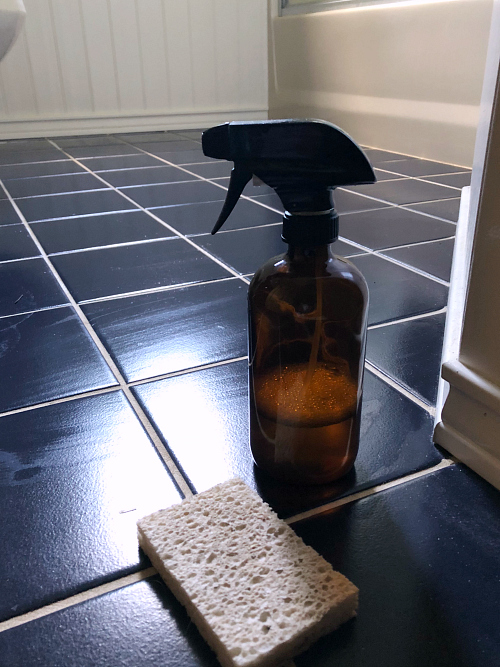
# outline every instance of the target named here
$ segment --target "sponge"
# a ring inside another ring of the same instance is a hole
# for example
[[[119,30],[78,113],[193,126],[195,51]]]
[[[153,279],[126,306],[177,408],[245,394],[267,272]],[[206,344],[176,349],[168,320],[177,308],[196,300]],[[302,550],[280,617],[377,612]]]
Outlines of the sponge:
[[[251,490],[239,479],[233,479],[171,507],[145,517],[138,522],[139,543],[176,597],[183,604],[202,635],[215,652],[223,667],[276,667],[304,650],[319,637],[333,630],[356,614],[358,589],[302,540]]]

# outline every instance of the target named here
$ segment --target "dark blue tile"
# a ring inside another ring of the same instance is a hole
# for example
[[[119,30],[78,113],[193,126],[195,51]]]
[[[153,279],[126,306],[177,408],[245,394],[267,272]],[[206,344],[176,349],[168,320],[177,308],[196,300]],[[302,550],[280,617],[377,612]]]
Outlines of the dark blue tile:
[[[456,189],[446,186],[410,178],[406,178],[398,180],[384,181],[368,185],[350,186],[349,191],[361,193],[385,202],[398,205],[427,201],[451,198],[458,194]]]
[[[394,180],[400,178],[400,176],[390,172],[383,169],[374,168],[374,171],[377,181],[392,180]]]
[[[68,301],[52,274],[45,261],[41,257],[13,262],[0,264],[0,316],[14,314],[64,304]]]
[[[215,235],[209,234],[195,237],[195,242],[207,250],[216,257],[232,267],[241,274],[253,273],[268,260],[287,251],[287,244],[282,241],[281,234],[282,228],[281,224],[245,229],[234,231],[220,232]],[[363,251],[345,242],[337,241],[333,248],[335,253],[344,256],[362,253]]]
[[[122,143],[121,142],[113,145],[87,146],[69,147],[63,149],[65,152],[78,159],[83,158],[89,158],[101,156],[108,156],[129,155],[139,153],[139,149],[131,145]]]
[[[167,152],[200,150],[202,144],[188,139],[182,139],[178,136],[177,140],[157,141],[133,142],[133,145],[146,152],[155,154]]]
[[[45,138],[36,138],[34,139],[1,140],[0,145],[0,154],[7,153],[14,151],[32,151],[45,150],[53,147]]]
[[[72,308],[64,307],[13,316],[0,319],[0,330],[2,338],[2,353],[0,363],[2,382],[0,386],[0,412],[48,401],[116,384],[115,380],[97,349]]]
[[[230,175],[233,166],[233,162],[220,161],[219,162],[215,162],[190,165],[189,170],[200,176],[207,178],[217,178]]]
[[[450,239],[440,241],[425,243],[384,251],[385,255],[392,257],[404,263],[422,270],[428,273],[436,276],[446,281],[450,281],[450,276],[454,244],[454,239]]]
[[[421,177],[436,174],[446,174],[463,171],[463,167],[417,158],[410,158],[403,160],[399,160],[392,162],[386,162],[383,167],[384,169],[408,176],[417,177]]]
[[[114,170],[136,168],[152,166],[160,166],[161,162],[155,158],[143,153],[139,153],[132,155],[124,155],[103,157],[87,158],[80,160],[83,164],[93,171],[97,172],[110,170]]]
[[[62,156],[64,159],[49,162],[29,163],[7,166],[0,166],[0,178],[5,179],[9,179],[28,178],[55,175],[80,173],[85,172],[83,168],[75,162]]]
[[[285,212],[284,211],[284,207],[278,195],[274,193],[270,194],[255,196],[250,197],[252,200],[261,204],[271,207],[281,213]]]
[[[56,255],[51,258],[57,270],[75,297],[78,301],[179,284],[188,284],[228,277],[228,273],[222,267],[181,239],[173,239],[133,245],[85,251],[66,255]]]
[[[184,609],[175,599],[158,576],[115,591],[0,634],[0,650],[9,667],[69,667],[114,666],[130,667],[220,667],[220,663],[200,635]]]
[[[390,161],[400,160],[404,160],[408,158],[407,155],[384,150],[382,149],[368,148],[363,149],[371,164],[374,165]],[[387,167],[381,166],[385,169]]]
[[[123,145],[123,142],[119,139],[111,135],[95,135],[91,136],[83,136],[61,137],[54,138],[53,141],[59,146],[64,149],[69,148],[102,146],[119,145]]]
[[[109,171],[101,173],[100,176],[116,187],[124,187],[138,185],[143,185],[161,183],[169,183],[179,181],[183,181],[196,180],[196,177],[189,174],[176,167],[163,165],[158,162],[157,166],[138,169],[121,169],[117,171]]]
[[[251,486],[257,489],[280,515],[288,516],[373,485],[379,484],[437,463],[442,459],[432,443],[433,420],[427,412],[370,373],[365,373],[365,381],[359,454],[353,471],[343,479],[333,484],[309,487],[291,487],[270,479],[255,469],[248,444],[248,364],[243,361],[136,386],[133,390],[162,435],[174,457],[198,492],[235,476],[241,477]],[[196,419],[189,419],[186,415],[196,415]]]
[[[247,355],[247,286],[238,280],[229,280],[156,293],[86,305],[83,309],[90,322],[128,381],[134,381]]]
[[[129,405],[120,392],[66,402],[0,418],[0,455],[2,462],[0,481],[2,536],[0,543],[0,620],[9,618],[139,569],[148,563],[139,553],[135,523],[140,516],[181,500],[162,462]]]
[[[460,198],[453,198],[451,199],[413,204],[406,207],[416,211],[421,212],[456,223],[458,219],[460,203]]]
[[[367,359],[386,373],[431,404],[436,403],[445,321],[445,313],[437,315],[425,317],[421,319],[393,324],[368,331],[367,352]]]
[[[206,162],[214,162],[213,159],[204,155],[200,146],[200,150],[173,150],[159,151],[155,153],[158,157],[178,165]]]
[[[369,290],[370,300],[368,320],[370,324],[376,324],[437,310],[446,306],[448,292],[447,287],[403,267],[373,255],[365,255],[357,257],[352,257],[350,261],[358,267],[367,281]]]
[[[275,195],[275,191],[269,186],[263,183],[255,184],[255,186],[252,179],[245,187],[243,191],[243,195],[249,197],[260,197],[264,195]],[[227,173],[227,177],[216,177],[216,182],[228,189],[230,180],[228,176],[233,166],[233,162],[220,161],[220,164],[225,164],[230,169]]]
[[[119,139],[133,144],[140,143],[178,142],[184,138],[176,132],[170,131],[152,131],[154,132],[134,133],[121,133],[114,135],[119,138]]]
[[[218,218],[223,204],[219,201],[195,204],[155,208],[152,212],[181,233],[187,235],[204,234],[210,232]],[[229,218],[224,225],[224,230],[238,229],[263,225],[278,223],[282,221],[282,214],[271,210],[248,200],[240,199],[234,209]]]
[[[462,188],[470,185],[471,181],[471,173],[469,170],[468,172],[440,175],[434,176],[430,176],[425,179],[426,180],[445,185],[452,186],[458,188]]]
[[[225,199],[226,194],[225,190],[208,182],[200,180],[193,180],[188,182],[141,186],[126,188],[125,194],[145,208],[150,208],[210,201],[220,201]]]
[[[387,204],[368,197],[363,196],[347,190],[338,189],[333,192],[333,197],[336,209],[339,214],[370,210],[387,207]],[[390,181],[386,183],[393,183]]]
[[[28,222],[94,214],[124,210],[134,210],[136,206],[114,191],[112,189],[93,192],[70,193],[58,195],[20,199],[16,202]]]
[[[498,604],[500,588],[498,553],[500,548],[500,493],[472,473],[454,466],[365,499],[295,526],[297,533],[360,588],[360,602],[357,618],[321,640],[296,660],[297,667],[408,667],[497,667],[500,653],[500,639],[498,631]]]
[[[86,172],[81,174],[72,174],[48,176],[33,178],[25,178],[9,180],[4,181],[5,186],[13,198],[26,197],[31,197],[41,195],[47,195],[88,190],[102,189],[107,187],[103,182]]]
[[[18,224],[21,222],[20,218],[16,211],[10,202],[5,200],[0,200],[0,226]]]
[[[36,150],[6,150],[0,152],[0,165],[12,165],[26,163],[30,163],[50,161],[66,159],[66,156],[60,151],[52,147]]]
[[[343,215],[340,220],[340,235],[348,239],[372,249],[378,249],[429,240],[449,237],[455,233],[455,226],[449,223],[398,207],[392,207],[365,212],[361,212]]]
[[[22,224],[17,225],[0,226],[0,261],[18,259],[38,256],[40,253],[34,242],[31,238],[28,232]]]
[[[31,228],[48,254],[52,253],[145,240],[150,239],[174,237],[174,233],[142,211],[136,210],[103,215],[70,218],[34,223]]]

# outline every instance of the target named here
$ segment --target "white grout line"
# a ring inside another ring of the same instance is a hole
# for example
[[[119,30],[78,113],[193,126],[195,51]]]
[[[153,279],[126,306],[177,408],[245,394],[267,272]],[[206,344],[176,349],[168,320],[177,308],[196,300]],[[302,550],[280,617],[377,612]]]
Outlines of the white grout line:
[[[389,326],[422,319],[448,312],[446,306],[438,310],[416,315],[398,319],[387,322],[382,323],[368,326],[367,329],[368,331]]]
[[[331,511],[339,507],[382,492],[439,471],[456,464],[453,459],[443,459],[440,463],[432,467],[394,480],[339,499],[310,510],[295,515],[285,520],[286,523],[291,524]]]
[[[366,145],[364,145],[362,150],[376,150],[382,152],[386,152],[397,155],[401,155],[402,159],[407,158],[412,158],[420,160],[432,162],[440,164],[446,164],[450,166],[459,167],[465,171],[469,171],[471,170],[467,167],[453,163],[444,163],[438,160],[430,158],[426,158],[409,154],[401,153],[397,151],[388,149],[383,149]]]
[[[43,193],[33,195],[23,196],[16,196],[15,199],[22,201],[37,198],[68,196],[74,194],[78,194],[96,192],[102,192],[107,190],[110,188],[107,187],[103,188],[94,188],[81,190],[63,191],[61,192]]]
[[[77,594],[67,598],[7,620],[0,623],[0,633],[60,611],[111,592],[142,581],[155,575],[157,571],[152,567],[118,579]]]
[[[54,306],[50,306],[44,307],[34,310],[24,311],[12,313],[5,315],[0,315],[0,320],[8,318],[17,317],[34,314],[40,312],[44,312],[64,308],[71,308],[71,304],[67,303],[62,303],[64,304],[59,304]]]
[[[87,171],[106,184],[113,190],[119,194],[125,199],[134,205],[134,208],[141,210],[165,227],[172,231],[177,235],[203,254],[219,265],[227,271],[247,284],[248,282],[242,275],[197,244],[184,234],[171,225],[170,225],[154,214],[150,209],[146,209],[131,198],[122,191],[112,185],[99,175],[93,172],[76,158],[72,158],[75,162],[81,166]],[[61,150],[55,143],[51,141],[53,145]],[[195,173],[196,181],[200,178]],[[172,166],[177,166],[170,163],[166,162]],[[145,154],[152,155],[144,151]],[[204,181],[209,179],[200,179]]]
[[[69,250],[48,253],[50,257],[65,255],[79,254],[85,252],[91,252],[104,249],[124,247],[125,246],[131,246],[151,244],[166,241],[175,240],[179,237],[173,236],[166,236],[157,238],[139,239],[141,240],[115,243],[106,245],[94,246]]]
[[[412,247],[422,245],[427,245],[441,242],[447,240],[455,240],[455,234],[450,236],[440,238],[404,244],[397,246],[390,246],[379,249],[375,252],[382,253],[386,252],[390,250],[396,250],[402,248]]]
[[[210,363],[198,366],[171,372],[130,382],[128,386],[134,387],[149,383],[153,381],[155,382],[183,375],[187,375],[195,372],[202,371],[227,365],[241,361],[248,360],[248,356],[240,356],[242,357],[233,358],[217,362]]]
[[[98,349],[128,400],[131,406],[153,443],[178,486],[186,497],[192,496],[192,492],[162,442],[145,413],[125,381],[118,367],[94,330],[77,302],[58,273],[36,236],[30,227],[16,203],[1,180],[0,185],[8,196],[10,202],[15,209],[48,266],[61,289],[68,299],[94,343]]]
[[[435,408],[424,401],[401,384],[394,380],[393,378],[366,359],[365,364],[366,369],[404,396],[423,409],[434,418],[435,415]]]
[[[75,401],[79,399],[102,395],[119,391],[121,387],[117,384],[111,386],[95,390],[70,395],[65,397],[44,402],[21,407],[0,413],[0,418],[22,413],[37,409],[68,402]]]

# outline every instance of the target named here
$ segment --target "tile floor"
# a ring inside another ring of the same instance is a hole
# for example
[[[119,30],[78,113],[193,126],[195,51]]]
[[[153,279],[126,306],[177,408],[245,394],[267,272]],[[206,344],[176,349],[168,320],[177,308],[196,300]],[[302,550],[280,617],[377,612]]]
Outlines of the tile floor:
[[[355,667],[483,667],[500,664],[499,493],[432,445],[432,428],[453,242],[461,188],[470,181],[469,170],[367,148],[379,181],[374,185],[338,189],[335,198],[341,217],[341,236],[335,248],[361,268],[369,284],[371,297],[361,447],[355,470],[337,484],[291,491],[256,472],[247,447],[246,292],[249,277],[266,258],[285,250],[280,238],[280,203],[270,189],[249,186],[223,233],[208,235],[225,196],[230,165],[203,157],[199,131],[0,141],[0,367],[0,521],[0,666],[214,666],[218,663],[137,546],[135,522],[141,516],[238,474],[252,486],[311,544],[361,588],[359,617],[297,658],[296,667],[344,666]]]

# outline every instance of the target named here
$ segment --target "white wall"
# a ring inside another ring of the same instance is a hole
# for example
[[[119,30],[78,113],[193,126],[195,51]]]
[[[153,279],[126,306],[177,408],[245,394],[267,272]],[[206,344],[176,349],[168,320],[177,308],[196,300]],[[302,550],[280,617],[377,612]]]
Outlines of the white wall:
[[[16,44],[0,65],[0,138],[117,131],[198,127],[227,120],[267,118],[267,0],[24,0],[27,12],[26,24]]]
[[[295,16],[273,17],[270,24],[270,116],[276,118],[286,116],[323,118],[339,125],[362,144],[467,166],[472,162],[493,0],[438,0],[429,3],[409,2],[346,8]]]

